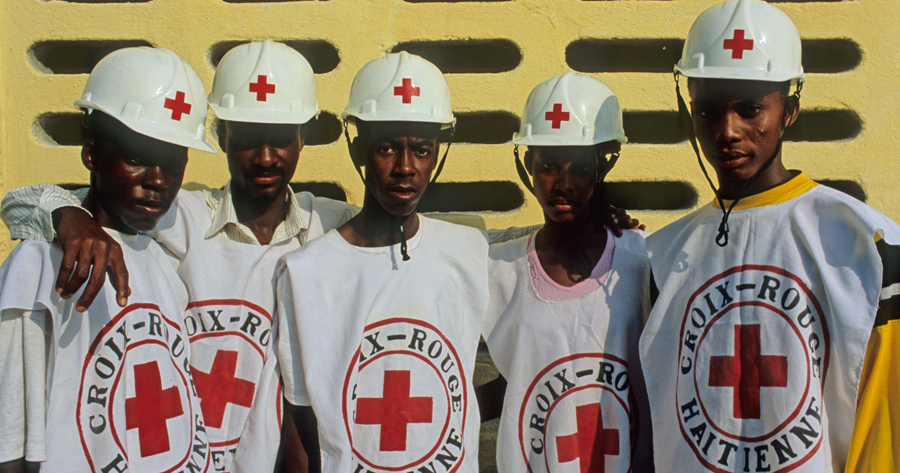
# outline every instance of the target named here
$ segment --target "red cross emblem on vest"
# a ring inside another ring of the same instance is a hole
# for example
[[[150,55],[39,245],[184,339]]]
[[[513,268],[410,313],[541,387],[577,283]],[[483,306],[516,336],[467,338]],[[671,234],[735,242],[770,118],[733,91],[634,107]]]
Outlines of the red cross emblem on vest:
[[[238,351],[219,350],[216,355],[209,373],[205,373],[197,369],[193,369],[193,377],[197,392],[201,400],[201,407],[206,425],[215,428],[222,428],[226,406],[230,404],[249,408],[253,400],[255,389],[255,383],[237,377],[236,373],[238,358]]]
[[[550,121],[552,129],[557,129],[561,128],[561,123],[565,121],[569,121],[570,117],[570,113],[562,110],[562,103],[555,103],[552,110],[545,113],[545,120]]]
[[[712,356],[710,362],[709,387],[733,387],[733,416],[738,419],[757,419],[761,418],[760,405],[760,392],[762,387],[787,387],[787,377],[788,365],[787,356],[761,355],[761,333],[759,324],[734,325],[735,341],[735,356]]]
[[[577,431],[569,435],[556,437],[558,462],[562,463],[578,461],[580,473],[605,473],[605,456],[619,456],[619,429],[603,429],[602,411],[599,403],[576,406]]]
[[[178,121],[180,121],[183,114],[189,114],[192,108],[191,104],[185,103],[185,93],[181,91],[177,91],[175,98],[176,99],[166,98],[164,102],[164,108],[172,110],[171,119]]]
[[[257,94],[256,100],[262,102],[267,101],[267,94],[275,93],[275,84],[268,84],[266,75],[258,75],[257,82],[249,84],[249,92]]]
[[[178,417],[184,414],[181,395],[176,385],[163,390],[159,367],[157,361],[152,361],[134,366],[134,388],[136,395],[125,400],[126,430],[138,429],[141,457],[146,457],[170,451],[170,444],[167,420]]]
[[[381,425],[379,451],[405,451],[407,447],[407,428],[410,423],[431,423],[433,411],[433,397],[410,397],[410,371],[393,371],[384,371],[383,398],[358,398],[355,423],[365,425]]]
[[[411,104],[413,96],[420,97],[420,87],[413,87],[412,80],[409,78],[402,78],[402,86],[394,86],[394,96],[402,96],[402,103],[407,104]]]
[[[753,39],[744,39],[745,30],[741,29],[734,30],[733,39],[725,39],[723,45],[723,49],[730,49],[732,52],[732,59],[742,59],[744,50],[753,50]]]

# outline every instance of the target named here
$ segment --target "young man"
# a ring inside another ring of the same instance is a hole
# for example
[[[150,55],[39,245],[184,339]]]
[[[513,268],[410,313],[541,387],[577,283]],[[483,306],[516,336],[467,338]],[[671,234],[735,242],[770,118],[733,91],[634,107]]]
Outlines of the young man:
[[[121,247],[125,262],[134,268],[130,303],[121,309],[112,285],[104,284],[90,310],[81,314],[72,299],[62,299],[54,289],[62,253],[60,247],[42,242],[21,242],[0,269],[0,336],[6,340],[0,366],[0,398],[4,399],[0,416],[0,462],[21,457],[51,471],[206,471],[209,459],[209,441],[189,364],[191,353],[183,312],[188,296],[164,250],[140,232],[150,231],[169,209],[182,182],[189,147],[211,152],[215,150],[205,138],[205,92],[202,82],[190,66],[168,49],[128,48],[111,53],[96,65],[76,106],[85,109],[86,140],[81,153],[83,164],[91,172],[90,187],[83,206]]]
[[[607,86],[595,78],[570,72],[539,84],[528,97],[520,130],[512,139],[516,146],[528,145],[524,165],[534,182],[523,179],[544,209],[544,227],[526,237],[491,246],[491,301],[484,333],[492,358],[508,384],[503,401],[497,449],[497,466],[499,472],[600,471],[652,471],[650,422],[637,348],[642,325],[649,310],[650,266],[642,234],[628,230],[617,239],[607,214],[603,180],[616,162],[621,144],[626,141],[618,99]]]
[[[188,287],[189,304],[185,322],[193,353],[191,365],[206,421],[214,471],[271,471],[275,463],[280,437],[282,398],[273,345],[274,281],[276,262],[283,255],[351,218],[356,208],[343,203],[315,197],[308,192],[293,194],[289,187],[303,144],[303,125],[318,114],[313,71],[303,56],[282,43],[263,41],[239,45],[225,55],[218,66],[208,102],[219,119],[225,122],[219,145],[226,151],[231,180],[222,190],[180,192],[175,205],[155,229],[146,232],[178,259],[178,274]],[[68,207],[57,210],[60,245],[77,255],[92,239],[82,236],[91,229],[83,211]],[[26,233],[19,227],[32,225],[29,201],[15,201],[15,196],[36,190],[24,189],[5,200],[4,215],[15,237],[53,237]],[[55,191],[36,188],[44,206],[52,205]],[[302,467],[303,458],[285,458],[286,468]],[[65,295],[80,283],[70,281]],[[16,210],[26,205],[26,213]]]
[[[420,216],[415,210],[438,165],[439,142],[453,124],[448,86],[440,71],[425,59],[402,52],[371,61],[357,73],[343,117],[355,123],[358,134],[350,146],[354,162],[365,167],[366,193],[362,210],[351,221],[286,257],[278,277],[279,358],[289,410],[305,434],[303,444],[309,446],[319,439],[322,472],[444,471],[477,472],[479,418],[472,382],[477,347],[488,301],[487,270],[488,240],[483,232]]]
[[[693,24],[675,73],[688,77],[693,125],[700,147],[719,180],[718,199],[648,237],[653,274],[659,293],[639,345],[653,414],[654,448],[657,465],[671,465],[679,471],[842,471],[847,464],[854,424],[868,412],[889,412],[885,390],[867,390],[863,360],[873,326],[878,341],[884,324],[897,318],[894,293],[881,289],[898,281],[894,261],[900,238],[900,228],[881,213],[841,193],[818,185],[798,171],[789,171],[782,162],[783,133],[798,117],[800,84],[803,80],[799,34],[790,19],[777,8],[757,0],[730,0],[704,11]],[[865,368],[879,367],[876,361],[891,354],[871,350]],[[857,435],[866,436],[872,426],[857,424]],[[887,415],[868,419],[872,424],[889,423]],[[878,470],[871,462],[865,472]]]

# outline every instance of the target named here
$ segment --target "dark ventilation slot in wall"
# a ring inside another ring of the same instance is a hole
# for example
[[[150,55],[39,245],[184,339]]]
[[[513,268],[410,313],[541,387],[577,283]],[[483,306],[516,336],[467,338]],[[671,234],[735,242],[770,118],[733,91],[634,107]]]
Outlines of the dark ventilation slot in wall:
[[[52,40],[35,43],[29,49],[27,55],[34,68],[41,72],[52,74],[89,74],[96,64],[106,55],[116,50],[128,47],[145,46],[152,46],[149,42],[141,40]]]
[[[505,181],[485,181],[479,182],[445,183],[440,182],[434,183],[420,202],[418,206],[418,212],[477,212],[496,211],[500,212],[514,210],[522,206],[524,202],[524,196],[519,186],[513,182]]]
[[[638,39],[618,40],[596,39],[581,39],[573,42],[568,45],[565,52],[567,64],[574,70],[585,73],[614,72],[672,73],[674,64],[678,61],[681,55],[683,40],[679,39]]]
[[[486,3],[507,2],[513,0],[404,0],[405,2],[412,3]]]
[[[867,196],[865,191],[860,184],[855,181],[849,180],[835,180],[825,179],[823,180],[817,180],[818,183],[832,188],[845,193],[863,202],[866,202]]]
[[[312,120],[306,124],[305,137],[305,144],[308,146],[313,146],[329,144],[338,141],[342,135],[342,123],[338,116],[329,112],[321,112],[317,118]]]
[[[785,131],[785,141],[821,142],[847,140],[856,137],[862,130],[862,120],[853,110],[813,110],[805,111],[801,110],[799,117],[795,123]]]
[[[334,45],[324,40],[283,40],[282,42],[301,53],[310,64],[315,74],[320,74],[330,72],[336,68],[340,62],[340,57],[338,51]],[[223,56],[231,49],[236,46],[249,42],[248,40],[242,40],[238,41],[225,41],[214,44],[210,49],[207,57],[213,68],[217,67]]]
[[[307,191],[317,196],[345,202],[347,201],[347,196],[345,191],[339,184],[332,182],[294,182],[290,184],[290,188],[295,192]]]
[[[598,39],[580,39],[569,44],[566,49],[566,63],[574,70],[585,73],[618,72],[673,73],[673,67],[680,59],[683,46],[683,39],[630,39],[620,40]],[[861,49],[857,43],[849,39],[802,39],[803,66],[806,73],[839,73],[854,69],[860,64],[862,57]]]
[[[500,144],[509,142],[514,132],[519,130],[519,118],[511,113],[503,111],[481,112],[464,112],[456,113],[457,121],[455,132],[454,141],[458,143],[489,144]]]
[[[627,211],[638,210],[650,210],[661,211],[680,210],[692,208],[697,203],[699,196],[695,188],[688,183],[677,181],[659,181],[655,182],[634,181],[630,182],[606,182],[607,200],[612,204]]]
[[[785,141],[825,142],[852,139],[862,131],[862,120],[853,110],[811,110],[805,111],[801,109],[800,115],[796,123],[785,131]],[[652,144],[674,144],[686,141],[688,137],[682,132],[677,111],[642,111],[638,112],[623,112],[623,124],[629,143]]]
[[[81,146],[84,140],[83,133],[81,125],[83,114],[76,112],[63,112],[59,113],[45,113],[36,118],[32,126],[32,131],[36,138],[42,143],[49,146]]]
[[[321,2],[330,0],[222,0],[228,3],[233,3],[237,4],[244,3],[282,3],[297,2],[304,1],[302,2],[312,3],[316,1]]]
[[[391,52],[405,51],[421,56],[434,64],[444,73],[498,73],[510,71],[518,67],[522,59],[522,53],[516,44],[509,40],[501,39],[489,39],[487,40],[415,41],[400,43],[393,47]]]
[[[68,3],[89,4],[116,4],[139,3],[147,3],[153,0],[61,0]],[[48,0],[42,0],[45,1],[50,1]]]
[[[811,39],[802,41],[802,50],[804,73],[839,73],[854,69],[861,63],[862,53],[859,45],[851,39]]]
[[[670,111],[641,111],[637,112],[623,112],[623,126],[629,143],[658,144],[670,144],[679,143],[687,139],[680,127],[678,112]]]

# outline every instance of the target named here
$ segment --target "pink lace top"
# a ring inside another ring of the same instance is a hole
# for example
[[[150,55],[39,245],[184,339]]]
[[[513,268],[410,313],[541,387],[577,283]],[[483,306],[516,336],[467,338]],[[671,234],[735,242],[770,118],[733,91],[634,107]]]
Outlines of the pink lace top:
[[[537,232],[532,233],[527,245],[527,257],[532,285],[540,299],[550,302],[555,302],[581,298],[599,288],[605,281],[611,268],[615,246],[615,239],[611,231],[607,229],[607,242],[604,251],[589,277],[570,287],[563,286],[552,280],[546,273],[541,265],[535,249],[535,240]]]

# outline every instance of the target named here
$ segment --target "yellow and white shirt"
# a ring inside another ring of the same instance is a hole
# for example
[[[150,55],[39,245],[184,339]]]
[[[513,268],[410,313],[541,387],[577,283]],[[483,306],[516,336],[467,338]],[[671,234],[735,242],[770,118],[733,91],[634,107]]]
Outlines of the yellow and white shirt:
[[[900,226],[868,206],[840,192],[821,186],[800,174],[776,188],[741,200],[730,215],[730,243],[722,249],[714,243],[722,211],[711,203],[653,234],[647,241],[653,274],[659,293],[639,345],[652,413],[656,465],[671,465],[676,471],[775,471],[820,472],[842,471],[847,464],[859,390],[863,413],[867,410],[866,385],[859,389],[867,343],[874,327],[883,285],[882,257],[876,238],[894,246],[900,243]]]

